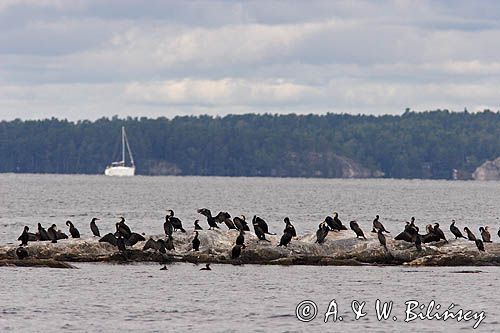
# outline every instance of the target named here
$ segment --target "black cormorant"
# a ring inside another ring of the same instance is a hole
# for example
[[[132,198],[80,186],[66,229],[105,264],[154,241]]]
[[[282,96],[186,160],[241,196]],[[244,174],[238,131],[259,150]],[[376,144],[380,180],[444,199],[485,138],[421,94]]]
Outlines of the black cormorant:
[[[48,235],[46,230],[42,227],[41,223],[38,223],[38,233],[40,241],[49,241],[50,239]]]
[[[278,246],[283,246],[287,247],[287,246],[291,241],[293,237],[293,234],[285,229],[284,233],[281,238],[279,243]]]
[[[448,242],[445,236],[443,231],[440,228],[440,227],[439,223],[435,223],[433,229],[435,234],[441,239],[445,240],[446,243],[448,243]]]
[[[210,210],[206,208],[202,208],[197,210],[198,213],[205,216],[207,218],[207,222],[209,226],[209,230],[216,228],[219,229],[219,225],[218,227],[217,222],[215,219],[212,215]]]
[[[116,241],[116,245],[118,249],[120,252],[124,252],[126,251],[125,240],[122,236],[123,235],[119,234]]]
[[[165,217],[165,221],[163,225],[164,230],[165,234],[167,237],[172,235],[174,230],[172,223],[171,223],[169,215],[166,215]]]
[[[241,230],[241,229],[245,231],[250,231],[248,224],[246,221],[246,219],[245,215],[241,215],[241,218],[237,216],[235,217],[234,217],[233,221],[236,227]]]
[[[203,228],[199,225],[199,221],[197,218],[194,222],[194,230],[203,230]]]
[[[483,251],[484,252],[485,250],[483,241],[479,239],[477,239],[476,238],[475,243],[479,251]]]
[[[287,216],[286,218],[285,216],[284,221],[286,225],[284,231],[284,233],[289,233],[293,236],[291,237],[297,237],[296,231],[294,227]]]
[[[161,253],[166,253],[165,241],[163,239],[159,239],[155,241],[154,239],[150,238],[144,245],[142,250],[145,251],[149,249],[152,249],[160,252]]]
[[[210,265],[210,263],[206,263],[206,267],[199,269],[202,270],[211,270]]]
[[[244,230],[240,230],[240,232],[236,239],[236,240],[235,244],[237,245],[241,245],[244,249],[246,247],[244,243],[245,239],[244,234]]]
[[[379,232],[376,230],[379,230],[383,232],[389,233],[391,232],[387,231],[383,225],[379,220],[379,215],[376,215],[376,217],[373,221],[373,227],[372,232]]]
[[[489,231],[489,227],[487,225],[486,228],[480,227],[479,230],[480,231],[483,242],[489,243],[493,242],[491,240],[491,235]]]
[[[200,241],[198,237],[198,231],[196,231],[195,234],[195,236],[193,240],[192,241],[192,247],[193,251],[199,251]]]
[[[241,249],[243,248],[239,245],[234,245],[231,252],[231,258],[234,259],[238,258],[241,254]]]
[[[99,239],[99,242],[106,242],[114,246],[118,245],[117,244],[117,238],[114,233],[109,233],[103,236],[103,237]]]
[[[466,238],[461,232],[459,228],[455,226],[455,220],[452,220],[452,222],[450,226],[450,230],[456,238],[454,239],[462,238]]]
[[[21,241],[21,246],[24,246],[28,245],[29,237],[28,233],[29,229],[29,227],[27,226],[25,226],[22,233],[19,237],[18,240]]]
[[[58,240],[57,233],[56,226],[57,225],[53,224],[47,229],[47,234],[52,243],[57,243],[57,238]]]
[[[464,227],[464,231],[466,232],[468,239],[468,240],[473,241],[477,240],[476,239],[476,236],[472,233],[468,227]]]
[[[266,239],[265,234],[265,233],[257,222],[254,215],[254,218],[252,223],[254,228],[254,231],[259,240],[264,240],[269,242],[270,241]]]
[[[95,221],[99,220],[100,219],[93,217],[90,223],[90,228],[94,236],[100,237],[100,233]]]
[[[69,230],[72,237],[73,238],[80,238],[80,234],[78,230],[73,224],[71,221],[67,220],[66,223],[67,226],[69,226]]]
[[[125,218],[124,217],[120,217],[120,221],[118,223],[117,230],[124,238],[128,239],[131,235],[132,234],[131,230],[125,222]]]
[[[350,221],[350,226],[351,230],[352,230],[356,233],[357,237],[356,238],[362,237],[362,238],[366,239],[366,238],[358,223],[355,221]]]
[[[252,220],[252,224],[255,226],[256,223],[265,234],[273,235],[277,235],[274,233],[270,233],[268,227],[268,225],[265,220],[255,215],[254,216]]]
[[[385,248],[386,251],[388,251],[388,249],[386,245],[386,239],[383,233],[383,230],[379,229],[378,228],[378,233],[377,231],[379,241],[381,245]]]
[[[179,230],[184,233],[187,231],[182,227],[182,223],[180,219],[174,216],[174,211],[172,210],[167,210],[170,214],[168,219],[171,223],[174,229],[174,231]]]
[[[325,239],[328,234],[330,229],[329,228],[326,224],[327,223],[323,222],[319,224],[318,229],[316,233],[316,243],[320,244],[324,243]]]
[[[229,230],[230,229],[236,229],[236,227],[231,219],[230,220],[231,216],[228,212],[219,212],[214,218],[219,224],[223,222],[225,223]]]
[[[418,252],[422,251],[422,243],[421,236],[418,234],[416,234],[415,241],[415,246]]]

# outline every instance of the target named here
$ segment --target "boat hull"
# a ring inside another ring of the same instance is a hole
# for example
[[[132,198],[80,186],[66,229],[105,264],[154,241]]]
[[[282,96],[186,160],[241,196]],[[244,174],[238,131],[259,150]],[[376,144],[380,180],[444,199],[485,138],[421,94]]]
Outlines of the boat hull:
[[[117,176],[121,177],[126,176],[134,176],[135,174],[135,167],[116,166],[112,166],[105,169],[105,175],[108,176]]]

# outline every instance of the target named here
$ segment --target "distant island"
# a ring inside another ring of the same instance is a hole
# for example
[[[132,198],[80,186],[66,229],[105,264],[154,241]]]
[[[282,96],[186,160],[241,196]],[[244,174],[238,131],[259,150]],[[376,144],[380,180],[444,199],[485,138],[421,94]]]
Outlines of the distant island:
[[[95,121],[72,121],[55,119],[0,121],[0,172],[32,173],[101,174],[114,156],[119,156],[121,126],[125,126],[136,163],[136,173],[146,175],[262,176],[281,177],[365,178],[375,177],[437,179],[471,179],[475,170],[484,163],[500,157],[500,112],[485,111],[476,113],[442,111],[414,112],[407,109],[404,114],[375,116],[338,114],[314,115],[258,115],[250,114],[219,117],[203,116],[187,116],[172,118],[102,118]]]

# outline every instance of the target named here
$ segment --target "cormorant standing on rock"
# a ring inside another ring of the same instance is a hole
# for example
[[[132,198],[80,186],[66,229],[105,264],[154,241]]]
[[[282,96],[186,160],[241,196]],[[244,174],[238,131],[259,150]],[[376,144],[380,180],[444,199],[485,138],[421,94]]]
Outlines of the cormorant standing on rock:
[[[253,224],[255,228],[256,223],[259,226],[263,233],[271,235],[277,235],[274,233],[270,233],[268,227],[268,226],[265,220],[255,215],[254,216],[252,220],[252,224]]]
[[[328,216],[327,216],[324,221],[331,231],[338,231],[342,230],[342,226],[337,223],[332,217]]]
[[[57,225],[53,224],[47,229],[47,234],[52,243],[57,243],[57,239],[58,239],[57,235],[56,226]]]
[[[194,229],[197,230],[203,230],[203,228],[199,225],[199,221],[197,218],[194,222]]]
[[[287,246],[290,242],[291,241],[293,236],[291,232],[285,229],[285,231],[280,240],[280,244],[279,242],[278,246],[283,246],[287,247]]]
[[[419,228],[415,225],[415,217],[411,217],[411,221],[409,225],[409,229],[410,228],[416,231],[417,234],[419,232]],[[411,231],[410,234],[413,234]]]
[[[196,231],[195,234],[195,236],[193,240],[192,241],[192,249],[195,251],[199,251],[200,241],[198,237],[198,231]]]
[[[231,215],[227,212],[219,212],[214,218],[219,224],[223,222],[225,223],[229,230],[236,229],[237,229],[235,225],[231,219]]]
[[[245,244],[244,243],[245,240],[244,235],[244,230],[241,229],[239,235],[237,236],[235,244],[238,245],[243,246],[241,247],[246,248]]]
[[[445,236],[443,231],[440,228],[440,227],[439,223],[435,223],[433,229],[435,234],[441,239],[445,240],[446,243],[448,243],[448,242]]]
[[[265,233],[255,219],[255,215],[252,224],[253,222],[254,231],[259,240],[262,240],[270,242],[270,241],[266,239],[265,234]]]
[[[466,232],[467,236],[470,241],[475,241],[476,239],[475,235],[472,233],[468,227],[464,227],[464,231]]]
[[[359,226],[359,224],[355,221],[350,221],[350,226],[351,230],[352,230],[356,233],[357,237],[355,238],[363,237],[365,240],[366,238],[363,232]]]
[[[47,241],[51,239],[49,237],[46,230],[42,227],[41,223],[38,223],[38,232],[40,240],[41,241]]]
[[[235,245],[232,249],[231,254],[231,258],[234,259],[238,258],[241,254],[241,249],[243,248],[239,245]]]
[[[401,233],[394,237],[395,240],[402,240],[408,242],[413,242],[414,240],[414,236],[416,236],[412,234],[418,234],[418,232],[413,228],[409,222],[406,222],[405,229]]]
[[[385,248],[386,251],[388,251],[388,249],[386,245],[386,239],[384,235],[382,230],[380,229],[378,229],[378,233],[377,231],[379,241],[381,245]]]
[[[485,250],[483,241],[479,240],[481,239],[477,239],[476,238],[475,243],[479,251],[483,251],[484,252]]]
[[[426,226],[427,234],[421,236],[422,238],[422,242],[424,243],[437,242],[441,240],[441,238],[434,230],[434,228],[431,223]]]
[[[69,226],[69,230],[72,237],[73,238],[80,238],[80,234],[78,230],[73,224],[71,221],[67,220],[66,223],[67,226]]]
[[[25,246],[28,245],[29,237],[28,230],[29,232],[29,227],[27,226],[25,226],[22,233],[19,237],[18,240],[21,241],[21,246]]]
[[[20,245],[16,250],[16,252],[15,252],[18,259],[22,260],[28,257],[29,255],[28,251],[23,247]]]
[[[415,241],[415,246],[418,252],[422,251],[422,244],[421,246],[422,242],[421,237],[419,234],[416,234]]]
[[[233,223],[237,230],[244,230],[244,224],[242,223],[243,221],[242,219],[236,216],[236,217],[233,218]]]
[[[479,230],[480,231],[483,242],[491,243],[491,235],[488,229],[490,228],[487,225],[486,228],[480,227]]]
[[[172,210],[168,210],[166,211],[170,213],[168,219],[171,223],[174,229],[174,231],[178,230],[182,230],[180,231],[184,233],[187,231],[182,227],[182,223],[180,219],[174,216],[174,211]]]
[[[145,241],[145,238],[141,235],[137,233],[133,232],[132,232],[131,236],[127,239],[125,239],[125,244],[128,246],[132,246],[139,242],[140,241]]]
[[[124,238],[128,239],[131,235],[132,234],[131,230],[125,222],[125,218],[124,217],[120,217],[120,222],[119,220],[117,230]]]
[[[338,213],[336,212],[334,212],[334,216],[333,219],[335,223],[335,225],[339,226],[339,231],[342,230],[347,230],[347,227],[343,225],[341,220],[338,217]]]
[[[297,237],[296,231],[294,227],[291,223],[288,217],[285,217],[284,221],[286,225],[284,231],[284,233],[289,233],[293,236],[291,237]]]
[[[316,234],[317,240],[316,238],[316,243],[321,244],[323,244],[329,232],[329,227],[325,224],[327,223],[323,222],[319,224]]]
[[[210,263],[206,263],[206,267],[199,269],[202,270],[211,270],[210,265]]]
[[[452,222],[450,226],[450,230],[456,238],[454,239],[462,238],[466,238],[461,232],[459,228],[455,226],[455,220],[452,220]]]
[[[241,215],[241,218],[237,216],[235,217],[234,217],[233,221],[235,225],[238,229],[246,231],[250,231],[249,227],[246,221],[246,217],[243,215]]]
[[[210,210],[206,208],[202,208],[197,210],[198,213],[203,215],[207,218],[207,222],[209,226],[209,230],[216,228],[219,229],[219,227],[215,219],[212,215]]]
[[[164,231],[166,236],[168,237],[172,235],[174,230],[173,226],[170,220],[169,215],[166,215],[165,217],[165,221],[163,225]]]
[[[105,242],[111,244],[111,245],[116,246],[117,244],[117,237],[112,233],[108,233],[98,240],[98,242]]]
[[[125,243],[125,239],[123,238],[121,234],[119,234],[117,239],[116,242],[116,246],[117,246],[119,251],[121,252],[125,252],[126,250]]]
[[[377,230],[388,233],[390,233],[391,232],[387,231],[383,225],[379,220],[379,215],[376,215],[376,217],[373,221],[373,228],[372,232],[377,232]]]
[[[100,237],[100,233],[95,221],[99,220],[100,219],[93,217],[90,223],[90,228],[94,236]]]
[[[144,245],[142,250],[145,251],[149,249],[153,249],[160,252],[161,253],[166,253],[165,241],[163,239],[159,239],[155,241],[154,239],[150,238]]]

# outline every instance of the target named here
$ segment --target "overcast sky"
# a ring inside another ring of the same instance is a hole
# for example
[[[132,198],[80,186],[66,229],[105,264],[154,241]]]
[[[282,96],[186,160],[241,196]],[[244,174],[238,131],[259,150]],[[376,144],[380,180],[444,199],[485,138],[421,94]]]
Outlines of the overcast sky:
[[[486,108],[498,111],[500,103],[500,1],[494,1],[335,1],[186,1],[78,0],[0,0],[0,119],[55,117],[73,119],[94,119],[104,116],[167,116],[198,114],[223,115],[230,113],[326,113],[401,114],[407,106],[417,111],[441,108],[475,111]]]

